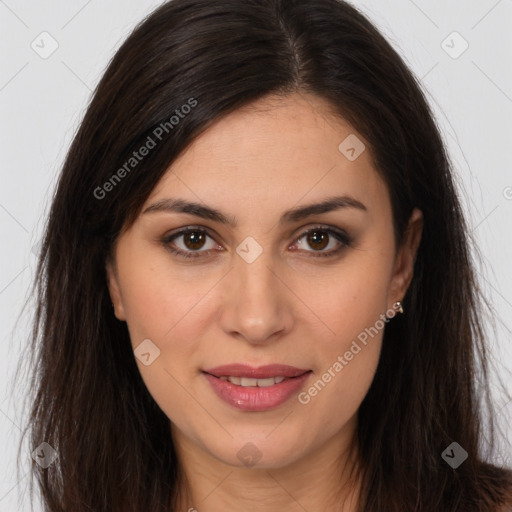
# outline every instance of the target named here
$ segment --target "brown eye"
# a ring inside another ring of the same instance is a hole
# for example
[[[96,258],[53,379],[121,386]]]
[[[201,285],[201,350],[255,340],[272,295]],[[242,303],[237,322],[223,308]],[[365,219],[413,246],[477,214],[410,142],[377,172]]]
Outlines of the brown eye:
[[[193,258],[206,256],[212,249],[221,250],[220,246],[216,244],[214,239],[205,230],[191,227],[193,228],[187,228],[163,238],[162,242],[165,247],[173,253],[184,258]]]
[[[331,256],[335,256],[346,247],[350,246],[351,242],[351,238],[344,231],[340,231],[330,228],[315,227],[305,232],[297,239],[296,246],[299,246],[304,252],[308,253],[312,256],[323,256],[327,257]]]
[[[328,244],[329,240],[329,235],[327,235],[325,231],[313,231],[307,234],[307,241],[310,246],[311,247],[316,250],[321,250],[325,248]]]
[[[197,250],[202,248],[206,239],[205,234],[197,231],[192,231],[183,235],[183,242],[187,249],[193,250]]]

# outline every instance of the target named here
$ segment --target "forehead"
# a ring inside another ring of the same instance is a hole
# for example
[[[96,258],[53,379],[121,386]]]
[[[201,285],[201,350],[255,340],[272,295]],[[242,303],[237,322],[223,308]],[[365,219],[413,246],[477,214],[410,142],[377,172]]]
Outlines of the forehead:
[[[269,97],[238,110],[220,119],[199,136],[173,163],[152,192],[145,205],[170,196],[208,203],[224,210],[230,205],[237,215],[245,208],[269,211],[280,211],[292,205],[323,199],[327,196],[346,194],[372,206],[374,210],[389,208],[389,197],[385,184],[375,169],[367,142],[341,117],[333,115],[329,104],[315,96],[296,93],[286,97]]]

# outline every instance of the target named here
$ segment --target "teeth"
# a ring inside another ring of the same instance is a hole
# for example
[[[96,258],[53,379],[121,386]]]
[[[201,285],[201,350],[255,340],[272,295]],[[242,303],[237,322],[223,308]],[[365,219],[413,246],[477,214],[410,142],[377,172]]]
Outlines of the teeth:
[[[258,379],[252,378],[240,377],[242,378],[234,378],[232,382],[232,383],[240,385],[243,387],[253,387],[258,385]]]
[[[283,382],[285,379],[285,377],[279,376],[262,379],[249,378],[245,377],[221,376],[220,379],[224,381],[228,381],[236,385],[244,387],[267,387]]]

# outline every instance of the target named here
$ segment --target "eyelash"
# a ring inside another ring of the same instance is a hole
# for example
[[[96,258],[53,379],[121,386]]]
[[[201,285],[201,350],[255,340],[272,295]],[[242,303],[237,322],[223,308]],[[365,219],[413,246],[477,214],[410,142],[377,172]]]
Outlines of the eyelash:
[[[313,253],[311,257],[322,257],[324,258],[337,256],[344,248],[351,246],[352,240],[345,231],[319,226],[315,226],[302,233],[296,240],[297,241],[303,238],[309,234],[316,231],[327,233],[334,236],[342,245],[336,249],[327,252],[307,251]],[[203,234],[211,238],[213,238],[205,229],[198,227],[190,226],[170,235],[164,237],[161,241],[165,248],[175,255],[188,259],[199,258],[204,257],[200,254],[210,252],[201,250],[193,251],[184,251],[170,245],[172,241],[180,236],[190,233],[198,233]]]

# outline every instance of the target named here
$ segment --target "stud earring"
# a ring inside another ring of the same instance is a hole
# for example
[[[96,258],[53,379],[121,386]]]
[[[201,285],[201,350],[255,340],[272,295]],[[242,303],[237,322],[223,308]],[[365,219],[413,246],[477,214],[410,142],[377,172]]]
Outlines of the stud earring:
[[[396,301],[393,306],[399,313],[403,313],[404,312],[402,304],[400,301]]]

